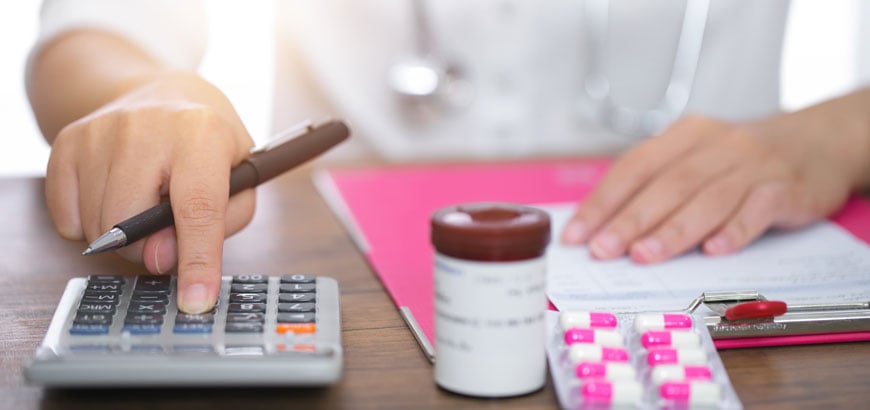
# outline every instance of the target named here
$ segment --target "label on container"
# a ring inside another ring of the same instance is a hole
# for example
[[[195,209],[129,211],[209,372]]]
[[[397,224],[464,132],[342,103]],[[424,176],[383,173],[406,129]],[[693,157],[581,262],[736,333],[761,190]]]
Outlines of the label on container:
[[[492,397],[526,394],[540,388],[545,384],[546,373],[545,312],[547,307],[545,261],[544,257],[514,262],[483,262],[463,260],[436,254],[434,278],[435,304],[435,380],[441,387],[462,394]]]

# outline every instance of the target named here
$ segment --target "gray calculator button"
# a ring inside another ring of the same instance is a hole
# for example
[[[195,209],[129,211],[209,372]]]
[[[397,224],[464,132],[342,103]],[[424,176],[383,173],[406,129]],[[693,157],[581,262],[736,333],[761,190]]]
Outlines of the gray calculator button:
[[[102,325],[111,325],[113,315],[101,313],[77,313],[73,323],[77,324]]]
[[[237,284],[231,284],[231,293],[266,293],[269,285],[263,284],[239,283]]]
[[[178,313],[176,316],[176,324],[180,323],[193,324],[210,324],[214,322],[214,315],[206,313],[207,314],[190,314]]]
[[[290,275],[282,275],[280,281],[282,283],[314,283],[316,280],[316,276],[308,274],[294,274]]]
[[[180,355],[206,355],[215,353],[214,349],[211,345],[203,344],[194,344],[190,345],[174,345],[172,348],[172,353]]]
[[[290,283],[288,284],[281,284],[279,287],[279,293],[310,293],[316,291],[316,285],[308,283]]]
[[[263,346],[255,345],[241,345],[243,346],[227,345],[224,350],[224,355],[229,356],[262,356],[265,354],[265,350]]]
[[[278,295],[278,303],[291,303],[314,302],[316,298],[314,293],[286,293]]]
[[[97,313],[114,314],[116,310],[115,305],[111,303],[103,303],[83,302],[78,306],[77,312],[82,313]]]
[[[112,292],[100,292],[96,291],[86,290],[82,297],[82,301],[90,303],[92,302],[99,303],[109,303],[117,305],[120,301],[120,293]]]
[[[268,276],[260,274],[244,274],[242,275],[236,275],[232,276],[232,283],[243,284],[251,284],[268,283]]]
[[[111,353],[112,349],[110,345],[104,344],[75,344],[69,346],[69,352],[77,354],[100,354]]]
[[[130,304],[128,308],[128,314],[136,314],[140,313],[153,314],[162,314],[166,313],[166,307],[163,303],[140,302],[136,302]]]
[[[136,344],[131,346],[130,347],[130,352],[140,354],[160,354],[164,353],[163,347],[159,345],[147,344]]]
[[[104,292],[115,292],[120,293],[122,290],[122,284],[118,283],[110,283],[96,282],[94,283],[88,283],[86,286],[86,290]]]
[[[284,312],[289,312],[293,313],[298,312],[313,312],[315,309],[315,303],[278,303],[278,311],[283,313]]]
[[[227,322],[225,328],[225,332],[230,333],[263,333],[263,324],[259,323],[249,322]]]
[[[266,294],[258,293],[234,293],[230,295],[230,302],[239,303],[265,303],[267,298]]]
[[[266,309],[266,303],[231,303],[228,307],[228,312],[237,313],[249,313],[247,312],[256,313],[264,313]]]
[[[277,323],[311,323],[315,322],[315,315],[312,313],[279,313],[277,316]]]
[[[227,323],[236,322],[254,322],[263,323],[265,319],[265,315],[262,313],[227,313],[226,319]]]

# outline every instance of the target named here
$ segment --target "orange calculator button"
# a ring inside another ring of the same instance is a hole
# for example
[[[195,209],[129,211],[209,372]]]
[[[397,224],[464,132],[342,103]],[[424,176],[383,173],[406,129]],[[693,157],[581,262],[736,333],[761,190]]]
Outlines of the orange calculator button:
[[[288,332],[292,332],[296,334],[316,333],[316,325],[313,323],[278,323],[276,327],[276,332],[280,334],[284,334]]]

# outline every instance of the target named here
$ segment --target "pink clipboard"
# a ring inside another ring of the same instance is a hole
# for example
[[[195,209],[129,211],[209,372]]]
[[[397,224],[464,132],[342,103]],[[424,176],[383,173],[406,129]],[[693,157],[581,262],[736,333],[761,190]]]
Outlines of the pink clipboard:
[[[532,204],[582,201],[604,174],[609,164],[608,158],[583,160],[553,160],[466,164],[414,165],[334,169],[318,173],[315,183],[331,207],[347,228],[417,337],[427,355],[431,355],[434,332],[432,269],[433,250],[429,242],[429,218],[434,211],[444,206],[465,202],[498,201]],[[866,242],[870,244],[870,201],[854,196],[831,220]],[[844,334],[828,340],[818,334],[811,337],[769,338],[765,341],[747,339],[729,340],[725,348],[812,343],[849,340],[870,340],[870,332],[852,334],[852,339],[843,339]]]

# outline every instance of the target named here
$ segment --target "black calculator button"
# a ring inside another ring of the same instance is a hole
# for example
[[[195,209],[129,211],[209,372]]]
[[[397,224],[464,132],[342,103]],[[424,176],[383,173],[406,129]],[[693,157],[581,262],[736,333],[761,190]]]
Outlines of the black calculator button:
[[[88,283],[111,283],[122,284],[126,283],[126,278],[122,276],[108,275],[88,275]]]
[[[283,313],[285,312],[296,313],[313,312],[315,309],[315,303],[278,303],[278,311]]]
[[[93,291],[104,292],[108,292],[121,293],[123,284],[118,283],[110,283],[96,282],[94,283],[88,283],[86,286],[86,290]]]
[[[263,324],[259,323],[251,322],[228,322],[225,327],[225,331],[229,333],[263,333]]]
[[[310,323],[315,322],[315,315],[312,313],[279,313],[277,316],[277,323]]]
[[[100,313],[77,313],[74,319],[73,324],[90,325],[110,325],[112,322],[113,315]]]
[[[231,284],[231,293],[266,293],[268,289],[268,285],[264,284],[240,283],[235,284]]]
[[[258,293],[235,293],[230,295],[230,302],[237,303],[266,303],[267,299],[266,294]]]
[[[146,313],[147,314],[166,314],[166,307],[163,303],[140,302],[136,302],[130,304],[127,311],[129,315],[130,314]]]
[[[316,276],[308,274],[295,274],[291,275],[282,275],[280,281],[282,283],[314,283],[316,280]]]
[[[316,285],[311,283],[290,283],[288,284],[281,284],[279,287],[279,293],[310,293],[316,291]]]
[[[228,312],[235,313],[249,313],[247,312],[256,313],[264,313],[266,310],[266,303],[231,303],[228,307]]]
[[[82,302],[95,303],[110,303],[116,305],[120,302],[120,293],[112,292],[102,292],[96,291],[86,290],[82,297]]]
[[[176,324],[182,323],[189,324],[210,324],[214,322],[214,314],[188,314],[180,313],[176,315]]]
[[[263,323],[265,319],[265,315],[262,313],[227,313],[226,320],[227,323],[236,322],[254,322]]]
[[[134,293],[131,297],[131,302],[148,303],[159,303],[166,304],[169,302],[169,298],[167,294],[140,294]]]
[[[76,312],[83,313],[97,313],[114,314],[116,310],[115,304],[109,303],[104,303],[84,302],[83,300],[80,304]]]
[[[109,324],[86,324],[74,323],[71,327],[69,332],[73,335],[92,335],[107,334],[109,329]]]
[[[314,293],[286,293],[278,295],[278,303],[292,303],[315,302],[316,298]]]
[[[262,284],[268,282],[268,276],[259,274],[244,274],[242,275],[238,275],[232,276],[232,283],[241,284]]]
[[[138,314],[128,314],[125,319],[125,324],[138,325],[159,325],[163,323],[163,316],[159,314],[153,314],[142,313]]]

